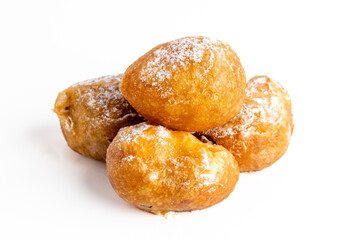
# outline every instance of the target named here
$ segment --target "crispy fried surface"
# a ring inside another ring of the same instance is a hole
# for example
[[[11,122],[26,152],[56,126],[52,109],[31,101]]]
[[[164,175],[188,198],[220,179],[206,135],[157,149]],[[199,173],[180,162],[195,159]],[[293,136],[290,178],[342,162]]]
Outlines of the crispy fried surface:
[[[135,61],[126,71],[122,82],[121,89],[125,97],[136,110],[149,121],[165,126],[172,129],[188,131],[200,131],[222,125],[239,113],[243,102],[246,82],[245,73],[238,57],[230,46],[219,41],[204,37],[186,37],[159,45]]]
[[[139,123],[143,120],[128,103],[123,96],[120,90],[120,84],[122,75],[116,76],[108,76],[81,82],[70,87],[59,93],[54,106],[54,112],[58,115],[62,131],[67,142],[70,148],[83,155],[101,161],[105,161],[107,147],[115,136],[118,130],[122,127]]]
[[[273,81],[266,76],[258,76],[251,79],[247,84],[245,99],[242,111],[234,118],[223,126],[214,128],[203,132],[204,135],[211,139],[217,144],[222,145],[234,155],[239,164],[240,171],[258,171],[271,165],[279,159],[284,154],[288,147],[294,126],[293,123],[290,98],[286,90],[278,83]]]
[[[169,211],[187,211],[207,208],[225,199],[233,190],[238,179],[239,173],[238,165],[233,156],[223,147],[210,144],[203,143],[187,132],[169,130],[161,126],[156,126],[142,123],[137,125],[120,129],[116,137],[109,147],[106,160],[109,179],[113,187],[120,197],[144,210],[155,213],[165,213]]]

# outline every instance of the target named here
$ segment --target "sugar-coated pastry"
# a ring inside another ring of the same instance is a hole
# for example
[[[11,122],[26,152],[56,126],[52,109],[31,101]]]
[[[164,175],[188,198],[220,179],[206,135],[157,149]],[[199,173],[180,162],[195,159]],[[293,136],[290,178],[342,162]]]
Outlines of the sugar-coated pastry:
[[[239,176],[238,164],[232,155],[223,147],[202,142],[188,132],[168,130],[164,127],[151,125],[147,123],[141,123],[137,125],[122,128],[109,146],[106,160],[108,175],[111,184],[119,196],[128,202],[143,210],[158,214],[163,214],[169,211],[188,211],[207,208],[227,198],[234,188]]]
[[[53,111],[58,115],[60,121],[60,125],[65,138],[70,148],[83,155],[101,161],[105,161],[107,148],[110,143],[120,128],[126,126],[133,125],[144,121],[129,104],[123,96],[120,89],[122,74],[115,76],[106,76],[78,83],[71,86],[58,94]]]
[[[121,89],[125,97],[129,102],[143,117],[151,122],[162,125],[175,130],[194,131],[201,131],[225,124],[227,122],[240,112],[243,102],[246,83],[245,73],[238,57],[229,45],[217,40],[206,37],[186,37],[158,45],[134,62],[126,71],[122,82]]]
[[[284,154],[288,147],[294,126],[293,123],[290,98],[286,90],[278,83],[273,81],[266,76],[258,76],[251,79],[247,84],[244,104],[241,112],[234,118],[223,126],[214,128],[203,132],[206,137],[229,150],[235,157],[239,164],[240,171],[257,171],[265,168],[271,165],[275,162]]]

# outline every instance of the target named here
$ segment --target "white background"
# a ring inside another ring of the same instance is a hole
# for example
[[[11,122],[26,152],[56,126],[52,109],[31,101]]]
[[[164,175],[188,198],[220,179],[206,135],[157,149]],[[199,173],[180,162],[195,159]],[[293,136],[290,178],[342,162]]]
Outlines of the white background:
[[[0,191],[0,239],[230,239],[360,239],[360,197],[359,114],[360,20],[358,1],[162,1],[0,1],[0,82],[1,120]],[[82,157],[69,149],[61,133],[56,115],[51,111],[58,92],[76,82],[99,76],[124,72],[131,63],[155,45],[178,38],[193,35],[205,35],[228,42],[239,55],[248,78],[264,73],[282,83],[292,96],[295,128],[290,146],[284,157],[271,167],[261,172],[241,175],[235,190],[225,201],[206,210],[180,214],[170,219],[143,212],[127,204],[114,193],[107,179],[105,164]]]

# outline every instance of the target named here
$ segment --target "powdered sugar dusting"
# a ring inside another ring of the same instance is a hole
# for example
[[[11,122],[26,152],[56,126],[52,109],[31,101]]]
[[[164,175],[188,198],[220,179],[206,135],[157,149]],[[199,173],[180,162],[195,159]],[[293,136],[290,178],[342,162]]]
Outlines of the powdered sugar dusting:
[[[209,158],[207,152],[204,152],[202,155],[203,159],[202,157],[202,161],[208,169],[210,167]]]
[[[71,87],[86,86],[103,81],[106,82],[112,82],[114,80],[120,81],[118,82],[121,83],[122,77],[124,75],[120,74],[118,75],[108,75],[96,78],[92,78],[81,82],[76,83],[70,86]]]
[[[149,174],[149,180],[152,181],[159,179],[157,178],[159,177],[157,172],[156,172]]]
[[[287,92],[283,89],[281,85],[264,76],[255,78],[248,82],[246,90],[246,99],[241,111],[241,112],[228,123],[221,127],[218,127],[205,131],[204,134],[212,135],[218,138],[224,138],[233,136],[239,133],[245,138],[253,136],[256,130],[255,126],[260,124],[277,125],[285,114],[286,109],[284,101],[282,99],[285,92],[286,99],[289,99]]]
[[[121,160],[126,161],[128,161],[129,162],[135,159],[135,156],[131,155],[129,155],[125,157]]]
[[[191,64],[203,62],[205,50],[209,50],[210,57],[204,63],[205,68],[201,70],[201,75],[204,76],[208,73],[213,66],[216,52],[216,55],[222,57],[226,60],[224,49],[219,45],[223,42],[207,37],[187,37],[185,38],[177,39],[154,51],[151,59],[141,73],[140,79],[158,90],[160,95],[164,97],[171,93],[172,89],[168,88],[164,89],[162,82],[166,81],[171,78],[174,71],[180,69],[185,72]],[[229,47],[231,46],[225,45]]]
[[[113,126],[123,121],[128,113],[134,113],[134,111],[124,97],[120,89],[120,85],[122,78],[122,74],[117,75],[110,75],[88,80],[74,84],[60,93],[55,106],[59,106],[58,114],[65,116],[63,125],[68,134],[76,135],[80,131],[87,131],[91,129],[103,128],[110,125]],[[85,124],[81,127],[78,123]],[[84,113],[80,115],[79,113]]]
[[[139,136],[147,129],[152,126],[148,124],[144,122],[144,123],[137,124],[137,125],[126,128],[123,128],[121,133],[117,139],[116,141],[129,143],[133,141],[136,141]],[[131,130],[128,130],[129,129]]]
[[[94,84],[94,83],[98,83],[102,81],[106,82],[110,82],[114,80],[120,81],[118,82],[121,83],[122,78],[123,74],[118,74],[120,75],[108,75],[96,78],[94,78],[83,81],[77,83],[72,85],[71,87],[86,86]]]
[[[87,107],[88,111],[91,115],[82,117],[90,119],[91,117],[93,120],[88,122],[94,126],[91,127],[96,128],[105,124],[110,124],[114,122],[119,122],[123,120],[128,117],[134,117],[134,113],[130,111],[131,107],[124,97],[120,89],[120,85],[122,77],[122,73],[121,75],[111,76],[111,75],[93,79],[87,80],[73,85],[69,88],[75,88],[78,93],[78,98],[74,101],[79,104]],[[96,115],[93,113],[99,113]]]
[[[169,129],[168,131],[165,127],[161,126],[158,126],[157,129],[157,135],[162,138],[168,138],[172,137],[170,135]]]
[[[216,180],[216,172],[215,174],[205,173],[206,174],[201,174],[201,177],[206,180],[203,181],[203,185],[207,186],[211,185],[214,180]]]
[[[162,126],[152,125],[145,122],[126,128],[123,128],[119,135],[120,135],[117,139],[116,141],[124,141],[129,143],[135,141],[140,138],[142,139],[146,139],[154,142],[154,144],[158,144],[165,145],[167,144],[167,139],[171,138],[171,134],[169,130]],[[156,130],[154,134],[144,134],[145,129],[146,130],[150,128],[154,128]]]

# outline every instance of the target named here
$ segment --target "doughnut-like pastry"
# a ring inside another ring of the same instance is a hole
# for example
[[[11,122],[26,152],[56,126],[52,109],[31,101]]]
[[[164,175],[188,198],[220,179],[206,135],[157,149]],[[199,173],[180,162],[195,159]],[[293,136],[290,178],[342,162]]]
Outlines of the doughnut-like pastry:
[[[54,107],[54,111],[58,116],[63,134],[70,148],[83,155],[101,161],[105,161],[107,148],[119,129],[123,127],[136,124],[144,121],[129,104],[123,96],[120,89],[120,85],[122,74],[115,76],[106,76],[81,82],[73,85],[58,94]]]
[[[206,137],[229,150],[235,157],[239,164],[240,171],[244,172],[261,170],[271,165],[279,159],[287,150],[294,127],[291,108],[291,100],[286,90],[278,83],[273,81],[266,76],[256,76],[247,82],[246,94],[242,110],[234,119],[222,126],[202,132]]]
[[[126,71],[122,82],[121,89],[125,97],[138,113],[151,122],[173,129],[192,132],[201,131],[225,124],[241,111],[246,83],[245,73],[238,57],[229,45],[207,37],[186,37],[158,45],[134,62]]]
[[[141,123],[137,125],[121,128],[109,147],[106,160],[108,175],[111,184],[119,196],[128,202],[143,210],[157,214],[164,214],[169,211],[188,211],[207,208],[225,199],[233,191],[239,176],[238,164],[232,155],[224,147],[203,143],[188,132],[168,130],[164,127]]]

